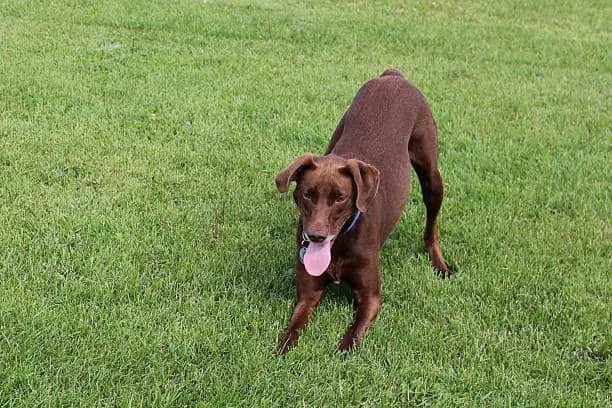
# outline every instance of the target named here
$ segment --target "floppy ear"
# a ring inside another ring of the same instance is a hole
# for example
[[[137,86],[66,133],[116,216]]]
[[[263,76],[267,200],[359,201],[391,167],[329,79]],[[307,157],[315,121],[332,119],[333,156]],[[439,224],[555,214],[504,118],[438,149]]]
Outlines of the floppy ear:
[[[275,180],[277,188],[279,192],[284,193],[288,190],[291,181],[295,180],[299,174],[299,172],[305,168],[314,167],[314,156],[311,154],[305,154],[297,159],[286,168],[280,171],[277,176]]]
[[[353,178],[356,188],[356,206],[361,212],[365,213],[369,207],[378,190],[380,174],[379,170],[375,167],[356,159],[348,159],[345,169]]]

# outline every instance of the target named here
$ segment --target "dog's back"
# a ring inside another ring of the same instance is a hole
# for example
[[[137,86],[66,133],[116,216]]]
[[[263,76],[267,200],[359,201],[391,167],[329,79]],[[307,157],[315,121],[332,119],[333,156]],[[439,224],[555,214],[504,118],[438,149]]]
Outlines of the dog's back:
[[[345,158],[355,158],[371,164],[380,170],[379,197],[369,216],[380,216],[382,241],[391,232],[405,205],[410,189],[410,164],[409,143],[413,131],[420,123],[431,119],[430,109],[423,95],[397,70],[387,70],[380,76],[366,82],[358,92],[346,113],[341,124],[342,129],[332,138],[328,152]]]

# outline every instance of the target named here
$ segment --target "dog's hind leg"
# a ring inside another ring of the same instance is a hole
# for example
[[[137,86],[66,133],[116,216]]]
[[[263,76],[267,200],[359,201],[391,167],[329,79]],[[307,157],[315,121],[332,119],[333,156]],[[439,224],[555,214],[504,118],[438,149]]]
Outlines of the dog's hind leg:
[[[409,142],[409,152],[411,162],[418,176],[422,191],[423,200],[426,207],[426,221],[424,239],[432,265],[443,276],[449,276],[453,273],[448,267],[442,255],[440,247],[437,225],[437,217],[443,200],[443,185],[441,176],[438,169],[438,142],[436,124],[431,115],[425,115],[415,126]]]

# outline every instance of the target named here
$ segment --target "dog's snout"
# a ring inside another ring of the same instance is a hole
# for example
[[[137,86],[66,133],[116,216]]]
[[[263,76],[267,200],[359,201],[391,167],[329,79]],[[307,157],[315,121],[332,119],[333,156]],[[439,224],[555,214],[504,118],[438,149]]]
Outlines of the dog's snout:
[[[308,236],[309,240],[316,243],[320,243],[326,240],[326,236],[322,235],[312,234],[308,234]]]

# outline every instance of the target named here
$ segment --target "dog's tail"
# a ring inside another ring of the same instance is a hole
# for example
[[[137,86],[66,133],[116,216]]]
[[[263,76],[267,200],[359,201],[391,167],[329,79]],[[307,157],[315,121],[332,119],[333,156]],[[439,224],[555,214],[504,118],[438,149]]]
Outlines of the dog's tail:
[[[388,76],[400,76],[398,77],[404,78],[403,74],[398,70],[396,69],[388,69],[381,74],[381,77]]]

